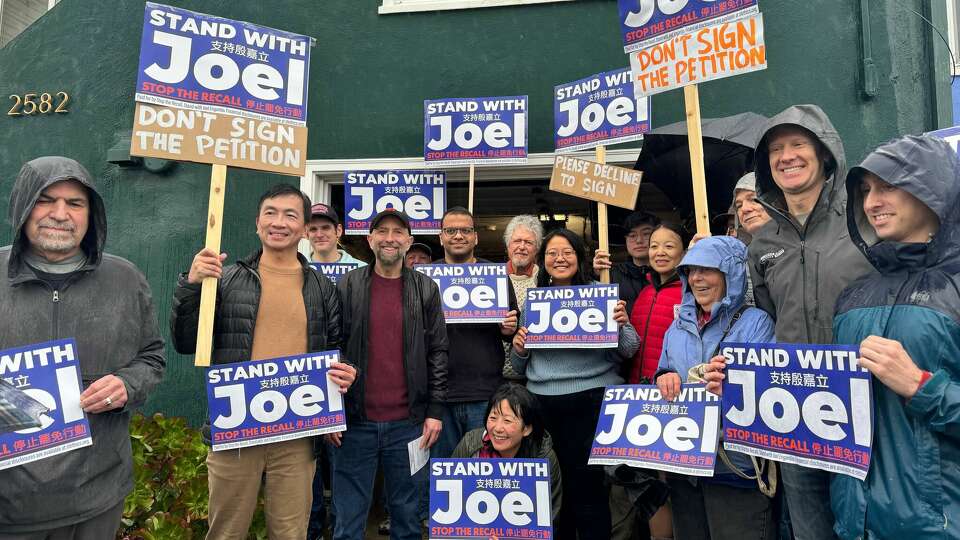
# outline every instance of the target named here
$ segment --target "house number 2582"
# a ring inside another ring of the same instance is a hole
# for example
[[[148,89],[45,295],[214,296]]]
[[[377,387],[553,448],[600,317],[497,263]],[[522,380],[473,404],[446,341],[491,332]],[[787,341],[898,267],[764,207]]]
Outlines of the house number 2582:
[[[8,97],[14,103],[6,114],[10,116],[16,116],[57,113],[68,113],[67,106],[70,100],[70,95],[62,91],[52,95],[49,93],[28,93],[21,95],[13,94]]]

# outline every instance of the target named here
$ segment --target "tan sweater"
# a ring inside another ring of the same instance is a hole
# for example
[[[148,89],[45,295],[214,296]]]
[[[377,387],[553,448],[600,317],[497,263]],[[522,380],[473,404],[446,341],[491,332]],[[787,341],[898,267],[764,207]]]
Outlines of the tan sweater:
[[[261,282],[261,293],[253,339],[251,359],[258,360],[303,354],[307,352],[307,319],[302,290],[304,274],[302,268],[282,269],[270,267],[262,262],[258,265]]]

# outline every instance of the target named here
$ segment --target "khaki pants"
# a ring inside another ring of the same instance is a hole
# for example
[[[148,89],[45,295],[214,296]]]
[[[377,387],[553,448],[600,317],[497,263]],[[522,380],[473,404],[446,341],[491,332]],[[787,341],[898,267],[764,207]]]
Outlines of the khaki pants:
[[[245,540],[255,511],[262,478],[264,480],[264,507],[269,539],[274,540],[303,540],[306,536],[312,500],[312,483],[316,464],[313,453],[313,444],[310,437],[234,450],[210,451],[207,457],[209,497],[209,525],[208,540]]]

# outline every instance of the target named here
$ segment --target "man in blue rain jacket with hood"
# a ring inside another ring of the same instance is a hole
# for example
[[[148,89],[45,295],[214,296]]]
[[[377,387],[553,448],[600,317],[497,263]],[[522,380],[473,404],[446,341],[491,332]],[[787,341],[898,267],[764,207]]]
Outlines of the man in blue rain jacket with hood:
[[[873,374],[874,431],[870,469],[864,482],[838,473],[831,482],[831,501],[836,520],[835,531],[843,539],[877,538],[910,540],[960,538],[960,332],[960,160],[947,142],[928,136],[907,136],[880,146],[848,174],[846,181],[848,230],[852,239],[876,270],[852,283],[838,298],[834,329],[836,343],[860,345],[861,365]]]

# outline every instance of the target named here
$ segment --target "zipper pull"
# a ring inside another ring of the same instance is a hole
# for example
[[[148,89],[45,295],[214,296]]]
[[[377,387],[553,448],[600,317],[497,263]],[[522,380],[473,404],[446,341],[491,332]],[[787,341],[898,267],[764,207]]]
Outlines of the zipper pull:
[[[52,300],[54,303],[59,302],[59,292],[58,290],[54,290]]]
[[[804,262],[804,255],[805,241],[801,239],[800,244],[800,261],[802,265]]]

